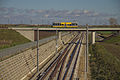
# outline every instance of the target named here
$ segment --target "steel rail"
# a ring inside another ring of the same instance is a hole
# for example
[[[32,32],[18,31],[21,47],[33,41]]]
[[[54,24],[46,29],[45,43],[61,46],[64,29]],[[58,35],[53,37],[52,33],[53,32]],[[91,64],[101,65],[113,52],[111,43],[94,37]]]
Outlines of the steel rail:
[[[60,80],[61,76],[61,73],[63,69],[63,67],[65,63],[66,58],[69,52],[64,56],[64,60],[63,58],[62,63],[60,67],[60,71],[58,73],[57,80]],[[72,44],[71,49],[73,45],[74,44]],[[70,51],[70,50],[69,49],[69,51]]]
[[[77,63],[78,57],[80,50],[83,38],[83,34],[84,36],[83,32],[82,35],[79,48],[77,54],[75,61],[74,66],[72,70],[71,76],[70,76],[69,80],[72,80],[75,69]]]
[[[51,80],[53,78],[54,72],[57,70],[54,70],[58,67],[57,64],[58,65],[60,60],[58,60],[58,61],[54,69],[49,77],[49,79],[47,80]],[[66,47],[65,52],[62,53],[65,54],[68,48],[71,44],[70,44]],[[71,42],[75,40],[76,39],[78,35],[71,41]],[[61,59],[61,58],[60,57],[60,59]]]
[[[64,51],[60,54],[59,55],[57,58],[57,59],[54,60],[48,67],[42,74],[41,76],[39,73],[37,80],[42,80],[48,73],[53,67],[53,65],[54,67],[57,62],[58,60],[59,62],[59,58],[64,52],[65,54],[66,49],[69,47],[70,44],[68,44],[68,47],[65,48]],[[78,35],[72,40],[73,41]]]
[[[66,76],[68,73],[68,71],[72,62],[74,56],[78,46],[79,41],[78,39],[76,46],[75,44],[75,48],[73,50],[69,60],[68,61],[67,65],[66,66],[67,69],[66,69],[63,77],[62,80],[65,80]]]
[[[54,76],[56,71],[58,71],[58,69],[60,66],[62,62],[66,57],[64,56],[67,56],[67,55],[71,49],[73,45],[73,43],[67,51],[65,55],[64,53],[64,55],[61,59],[62,60],[59,60],[57,64],[56,65],[56,66],[53,71],[49,77],[49,79],[47,80],[51,80]]]

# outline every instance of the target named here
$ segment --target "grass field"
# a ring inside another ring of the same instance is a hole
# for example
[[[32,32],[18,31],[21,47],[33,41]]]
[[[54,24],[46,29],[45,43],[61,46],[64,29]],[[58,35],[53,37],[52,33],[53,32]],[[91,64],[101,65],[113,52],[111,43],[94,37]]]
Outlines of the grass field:
[[[27,39],[14,30],[2,29],[0,29],[0,49],[2,49],[10,47],[21,44],[23,44],[31,41]]]
[[[0,28],[15,27],[18,28],[16,27],[21,28],[26,28],[31,27],[29,28],[33,27],[35,28],[38,27],[43,27],[41,28],[45,27],[43,28],[51,27],[51,25],[36,25],[32,24],[34,25],[24,24],[0,24]]]
[[[14,30],[2,29],[0,29],[0,49],[8,48],[16,45],[23,44],[29,42],[31,41],[29,40],[23,36],[19,33]],[[57,33],[56,32],[44,31],[40,31],[40,35],[39,39],[47,38],[48,37],[53,36]],[[35,36],[35,41],[37,38],[37,36]],[[36,35],[37,35],[36,31],[35,34]]]
[[[102,28],[107,27],[105,28],[109,27],[108,28],[110,27],[115,28],[113,27],[118,27],[119,29],[120,25],[91,25],[88,27],[93,27],[100,28],[104,27]]]

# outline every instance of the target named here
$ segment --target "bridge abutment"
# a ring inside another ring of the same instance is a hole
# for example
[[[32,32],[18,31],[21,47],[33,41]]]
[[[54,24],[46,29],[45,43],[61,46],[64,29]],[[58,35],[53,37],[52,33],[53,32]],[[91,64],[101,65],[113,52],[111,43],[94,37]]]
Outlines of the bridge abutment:
[[[28,39],[32,41],[34,41],[34,31],[33,30],[29,31],[23,30],[15,30],[18,32],[23,36]]]
[[[96,32],[94,31],[92,31],[91,34],[92,44],[95,44],[95,36]]]

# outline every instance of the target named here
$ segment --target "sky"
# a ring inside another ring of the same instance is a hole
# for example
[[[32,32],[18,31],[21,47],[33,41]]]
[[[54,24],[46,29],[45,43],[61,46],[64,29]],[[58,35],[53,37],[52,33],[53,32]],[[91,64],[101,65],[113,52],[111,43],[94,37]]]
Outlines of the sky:
[[[104,14],[113,15],[110,17],[114,17],[118,19],[119,21],[120,15],[120,0],[0,0],[0,7],[3,8],[3,7],[8,8],[24,9],[22,10],[27,9],[32,10],[30,9],[39,10],[52,10],[50,9],[57,10],[67,10],[71,11],[78,10],[85,10],[97,13]],[[2,15],[1,13],[0,15]]]

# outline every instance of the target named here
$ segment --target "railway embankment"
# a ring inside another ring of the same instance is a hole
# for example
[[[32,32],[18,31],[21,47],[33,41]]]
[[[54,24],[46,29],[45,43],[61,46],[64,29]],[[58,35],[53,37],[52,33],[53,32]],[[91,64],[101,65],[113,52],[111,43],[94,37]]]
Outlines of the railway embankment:
[[[23,52],[22,52],[19,54],[5,60],[0,62],[0,80],[19,80],[17,79],[21,80],[19,79],[23,80],[28,78],[31,77],[31,76],[34,72],[36,70],[37,58],[36,48],[31,48],[27,50]],[[40,46],[39,49],[39,64],[40,64],[49,56],[55,52],[56,40],[52,40],[47,43],[44,43],[46,44]],[[75,36],[72,34],[68,34],[64,36],[63,35],[62,39],[65,45],[70,39],[71,39]],[[62,47],[63,43],[59,40],[58,41],[58,46],[59,48]]]
[[[22,44],[29,42],[31,41],[29,40],[28,39],[24,37],[19,33],[14,30],[8,29],[0,29],[0,50],[3,49],[11,47]]]
[[[112,34],[110,33],[106,33],[108,34],[102,35],[104,38],[104,40],[93,45],[90,45],[89,50],[90,56],[91,54],[90,58],[90,62],[91,76],[91,80],[98,80],[96,79],[103,80],[119,80],[120,78],[119,74],[120,76],[120,37],[119,35],[109,36],[107,36]]]

